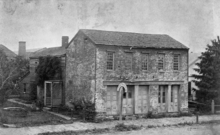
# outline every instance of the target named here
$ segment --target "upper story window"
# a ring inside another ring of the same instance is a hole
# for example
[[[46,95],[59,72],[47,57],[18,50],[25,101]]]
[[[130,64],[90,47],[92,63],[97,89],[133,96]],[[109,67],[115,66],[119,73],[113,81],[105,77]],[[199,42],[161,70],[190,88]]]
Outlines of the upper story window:
[[[180,68],[180,55],[178,54],[174,54],[173,59],[173,70],[179,70]]]
[[[158,54],[158,70],[164,70],[164,64],[165,54]]]
[[[132,70],[132,57],[133,53],[131,52],[126,52],[125,55],[126,53],[125,66],[125,70]]]
[[[107,70],[114,70],[114,52],[107,52]]]
[[[142,60],[142,65],[141,66],[142,70],[148,70],[148,62],[149,54],[142,54],[142,58],[141,62]]]

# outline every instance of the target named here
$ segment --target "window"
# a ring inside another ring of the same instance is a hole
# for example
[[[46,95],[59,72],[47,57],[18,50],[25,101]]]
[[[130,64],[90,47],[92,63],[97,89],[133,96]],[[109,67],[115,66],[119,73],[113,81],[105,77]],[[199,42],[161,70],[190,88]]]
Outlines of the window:
[[[174,54],[173,59],[173,70],[179,70],[180,66],[179,68],[180,63],[179,65],[180,59],[180,55],[178,54]]]
[[[26,83],[22,84],[24,85],[24,93],[26,93]]]
[[[131,91],[125,92],[124,90],[123,95],[123,99],[124,97],[125,99],[128,94],[128,98],[132,98],[132,94]]]
[[[143,54],[142,57],[142,70],[148,70],[148,59],[149,55],[147,54]]]
[[[173,102],[173,90],[171,90],[171,102]]]
[[[129,52],[127,54],[126,52],[125,66],[125,70],[132,70],[132,54],[133,53]]]
[[[107,52],[107,70],[113,70],[114,68],[114,52]]]
[[[158,54],[158,70],[164,70],[164,60],[165,54]]]
[[[166,91],[168,88],[169,87],[165,85],[161,85],[160,87],[159,85],[158,98],[158,103],[166,103]]]

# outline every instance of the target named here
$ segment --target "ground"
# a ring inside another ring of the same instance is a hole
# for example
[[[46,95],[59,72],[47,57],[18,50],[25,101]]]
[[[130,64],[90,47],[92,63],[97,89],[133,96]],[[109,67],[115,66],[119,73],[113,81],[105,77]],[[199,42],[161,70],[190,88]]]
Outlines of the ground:
[[[2,108],[7,107],[21,107],[25,108],[26,107],[13,103],[7,101],[4,105],[0,107],[0,125],[4,123],[5,124],[13,124],[18,127],[34,126],[45,125],[50,124],[48,125],[61,124],[66,124],[71,122],[66,121],[63,119],[42,111],[30,111],[30,109],[28,108],[25,109],[29,109],[27,117],[7,117],[3,116],[1,112],[2,112]]]
[[[220,124],[216,125],[217,124],[210,124],[206,125],[200,125],[188,126],[170,127],[157,128],[145,129],[135,131],[119,132],[106,133],[100,134],[98,135],[219,135],[220,133]],[[93,135],[98,134],[96,133],[94,134],[84,134],[87,135]],[[56,135],[58,135],[57,133]]]
[[[195,133],[195,135],[200,135],[204,132],[209,132],[214,131],[218,132],[217,128],[218,129],[220,129],[220,125],[214,125],[213,127],[213,123],[209,123],[209,121],[216,121],[220,122],[220,115],[206,115],[204,116],[200,116],[198,121],[203,123],[206,122],[206,125],[195,125],[196,120],[196,116],[188,117],[170,118],[150,119],[128,120],[123,121],[126,125],[130,125],[132,124],[141,126],[142,124],[145,128],[150,126],[153,128],[147,128],[145,131],[144,128],[140,130],[128,132],[116,132],[111,133],[101,132],[103,134],[119,134],[117,135],[124,134],[131,134],[135,133],[135,135],[142,134],[152,133],[153,135],[158,133],[159,134],[168,134],[175,133],[175,135],[183,134],[190,132],[188,131],[186,130],[193,130],[189,133]],[[67,131],[78,132],[84,130],[92,130],[96,129],[97,130],[107,128],[112,128],[120,122],[118,121],[108,121],[110,122],[96,123],[74,122],[72,124],[50,125],[45,125],[33,127],[13,128],[1,128],[0,126],[0,131],[1,135],[18,135],[18,133],[22,135],[36,135],[40,133],[53,132],[60,132]],[[194,123],[194,125],[192,126],[179,126],[182,125],[188,125],[183,123]],[[168,125],[176,125],[174,126],[168,126],[164,128],[165,127],[162,127]],[[157,127],[155,126],[159,126],[159,128]],[[59,135],[61,134],[57,134],[55,135]]]

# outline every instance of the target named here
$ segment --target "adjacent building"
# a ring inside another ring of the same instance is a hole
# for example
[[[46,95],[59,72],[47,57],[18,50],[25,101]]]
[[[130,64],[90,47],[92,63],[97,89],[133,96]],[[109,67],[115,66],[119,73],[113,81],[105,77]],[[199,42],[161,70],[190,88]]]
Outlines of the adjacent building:
[[[66,47],[68,44],[68,39],[70,39],[66,36],[63,36],[62,39],[62,46],[58,47],[45,48],[38,50],[30,55],[29,56],[29,67],[30,69],[26,76],[24,76],[20,82],[20,86],[21,92],[24,97],[29,98],[30,93],[33,89],[33,91],[37,91],[37,95],[39,99],[44,98],[44,90],[42,88],[37,90],[36,77],[36,69],[39,64],[39,59],[40,57],[51,56],[55,56],[60,58],[62,63],[63,74],[65,75],[65,61]],[[59,91],[62,91],[66,88],[60,88]],[[59,80],[62,82],[64,82],[64,80]],[[45,100],[47,100],[46,99],[42,99]],[[51,96],[50,98],[52,99]],[[45,97],[46,98],[46,95]]]
[[[163,113],[184,112],[188,110],[188,52],[189,48],[167,35],[153,34],[147,34],[93,30],[81,29],[69,43],[66,49],[66,64],[65,87],[65,98],[66,102],[83,98],[85,98],[94,102],[96,106],[96,111],[101,115],[118,115],[121,105],[123,115],[146,114],[150,112],[157,114],[158,113]],[[124,89],[122,96],[119,96],[118,85],[122,83],[126,85],[127,93]],[[122,105],[118,103],[122,100]]]

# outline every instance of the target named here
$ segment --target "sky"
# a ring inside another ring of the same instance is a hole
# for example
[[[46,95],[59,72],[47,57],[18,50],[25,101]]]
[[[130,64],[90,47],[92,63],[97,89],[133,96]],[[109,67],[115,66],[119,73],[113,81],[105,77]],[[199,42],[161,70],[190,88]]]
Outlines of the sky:
[[[220,0],[0,0],[0,44],[2,44],[14,51],[18,51],[18,41],[26,41],[26,45],[27,49],[47,47],[61,46],[61,36],[69,36],[70,40],[72,39],[79,29],[92,29],[116,31],[131,32],[153,34],[167,34],[190,48],[190,52],[200,52],[205,50],[206,45],[210,43],[211,40],[216,39],[217,35],[220,35]]]

